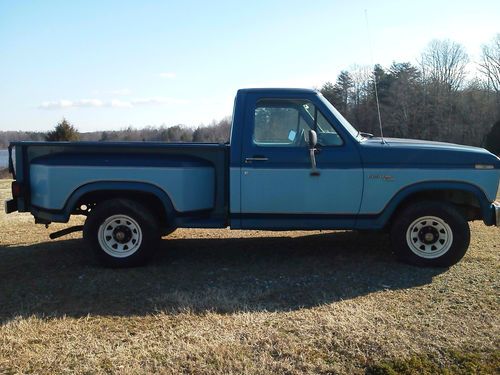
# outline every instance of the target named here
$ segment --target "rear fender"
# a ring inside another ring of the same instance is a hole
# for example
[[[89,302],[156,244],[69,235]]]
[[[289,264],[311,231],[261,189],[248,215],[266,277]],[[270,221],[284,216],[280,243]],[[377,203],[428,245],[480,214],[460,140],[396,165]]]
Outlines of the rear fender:
[[[145,193],[153,195],[161,201],[167,217],[173,217],[175,210],[170,198],[166,192],[155,185],[139,182],[117,181],[101,181],[84,185],[75,190],[67,200],[63,208],[64,213],[68,218],[75,209],[81,198],[90,193],[103,192],[111,192],[124,193],[128,192],[139,193]]]

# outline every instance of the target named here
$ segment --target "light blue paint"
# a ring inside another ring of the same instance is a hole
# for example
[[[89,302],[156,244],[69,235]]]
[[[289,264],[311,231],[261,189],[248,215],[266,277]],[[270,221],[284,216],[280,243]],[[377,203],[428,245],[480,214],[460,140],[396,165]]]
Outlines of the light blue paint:
[[[41,208],[53,210],[61,210],[72,193],[81,186],[93,182],[114,181],[145,182],[161,188],[170,198],[175,209],[180,212],[184,212],[209,209],[214,208],[215,188],[214,168],[209,167],[177,168],[157,168],[145,167],[137,168],[129,167],[53,166],[34,164],[30,166],[31,188],[31,196],[32,204]]]
[[[377,214],[381,212],[390,200],[397,192],[406,187],[415,184],[423,182],[461,182],[470,184],[476,186],[483,191],[490,202],[494,201],[496,197],[500,175],[500,170],[454,169],[365,169],[365,188],[361,205],[360,214]]]
[[[362,194],[363,182],[363,173],[361,169],[330,169],[320,170],[320,176],[310,176],[311,169],[288,169],[241,168],[241,213],[308,214],[356,214],[359,209]]]

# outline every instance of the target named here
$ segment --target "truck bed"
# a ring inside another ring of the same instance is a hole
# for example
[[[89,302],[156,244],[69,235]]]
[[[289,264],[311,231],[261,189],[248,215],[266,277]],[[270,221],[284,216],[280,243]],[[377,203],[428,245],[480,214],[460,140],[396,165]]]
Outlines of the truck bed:
[[[73,210],[71,199],[77,191],[95,183],[108,184],[110,190],[123,183],[146,184],[165,193],[169,198],[178,217],[187,217],[202,213],[205,221],[212,222],[214,226],[225,226],[227,221],[228,203],[228,170],[229,148],[228,144],[184,143],[131,142],[13,142],[11,146],[15,148],[15,168],[17,182],[22,185],[22,197],[18,201],[18,209],[22,212],[31,212],[38,218],[49,221],[67,221]]]

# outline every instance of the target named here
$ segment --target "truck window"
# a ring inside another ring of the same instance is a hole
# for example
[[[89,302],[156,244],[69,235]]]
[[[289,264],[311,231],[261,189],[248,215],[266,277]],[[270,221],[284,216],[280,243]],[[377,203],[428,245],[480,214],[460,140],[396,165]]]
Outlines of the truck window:
[[[310,129],[314,129],[318,135],[318,144],[325,146],[337,146],[343,144],[342,140],[333,127],[323,115],[310,101],[304,100],[262,99],[257,102],[254,117],[254,124],[253,141],[256,146],[266,146],[303,147],[308,144],[308,133]]]

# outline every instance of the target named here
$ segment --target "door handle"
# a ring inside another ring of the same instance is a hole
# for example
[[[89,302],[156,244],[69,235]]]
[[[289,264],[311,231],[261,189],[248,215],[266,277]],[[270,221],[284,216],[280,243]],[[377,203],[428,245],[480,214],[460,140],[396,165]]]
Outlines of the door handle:
[[[255,157],[249,157],[245,158],[245,163],[250,163],[256,161],[266,161],[270,160],[266,157],[257,156]]]

